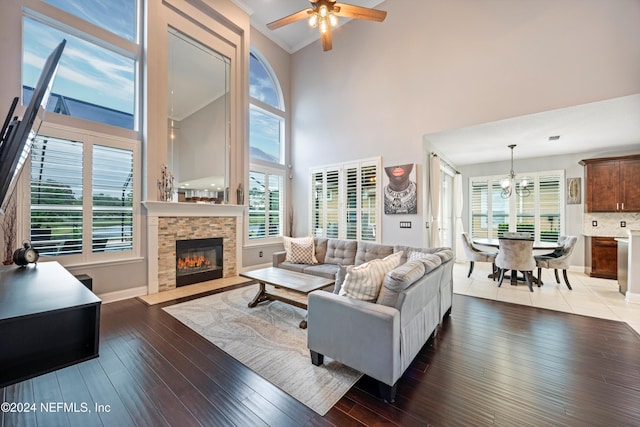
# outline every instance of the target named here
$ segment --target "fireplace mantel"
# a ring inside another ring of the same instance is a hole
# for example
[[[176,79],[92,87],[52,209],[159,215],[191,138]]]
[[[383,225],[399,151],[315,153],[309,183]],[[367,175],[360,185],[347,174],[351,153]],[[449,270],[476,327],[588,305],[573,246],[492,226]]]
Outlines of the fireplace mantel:
[[[141,203],[146,208],[148,217],[187,216],[196,216],[200,217],[217,216],[227,217],[230,216],[242,217],[244,214],[245,205],[231,205],[215,204],[195,203],[175,202],[145,201]]]
[[[175,217],[212,218],[234,218],[236,226],[234,231],[235,243],[235,271],[242,266],[243,219],[246,207],[242,205],[230,205],[175,202],[146,201],[142,203],[147,213],[147,242],[148,264],[148,294],[154,294],[159,292],[159,244],[159,219]]]

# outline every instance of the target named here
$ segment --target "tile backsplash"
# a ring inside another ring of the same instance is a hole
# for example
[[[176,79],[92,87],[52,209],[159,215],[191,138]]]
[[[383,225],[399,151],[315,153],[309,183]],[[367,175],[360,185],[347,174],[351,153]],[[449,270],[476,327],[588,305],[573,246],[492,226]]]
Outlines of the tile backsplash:
[[[584,213],[583,228],[583,234],[586,236],[611,237],[628,237],[628,230],[640,230],[640,212],[631,212],[629,213]],[[620,226],[623,222],[625,227]],[[598,224],[595,227],[594,222]]]

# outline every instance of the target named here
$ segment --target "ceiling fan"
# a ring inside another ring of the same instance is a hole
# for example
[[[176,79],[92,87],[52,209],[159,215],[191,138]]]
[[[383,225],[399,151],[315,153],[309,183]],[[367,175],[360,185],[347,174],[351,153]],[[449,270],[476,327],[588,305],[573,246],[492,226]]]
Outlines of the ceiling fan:
[[[375,9],[358,6],[342,3],[338,3],[334,0],[309,0],[311,4],[311,8],[305,9],[294,13],[290,15],[267,24],[267,26],[271,31],[289,24],[308,18],[308,22],[311,27],[318,28],[321,35],[323,50],[327,51],[332,49],[332,28],[338,25],[338,17],[352,18],[382,22],[386,18],[387,12]]]

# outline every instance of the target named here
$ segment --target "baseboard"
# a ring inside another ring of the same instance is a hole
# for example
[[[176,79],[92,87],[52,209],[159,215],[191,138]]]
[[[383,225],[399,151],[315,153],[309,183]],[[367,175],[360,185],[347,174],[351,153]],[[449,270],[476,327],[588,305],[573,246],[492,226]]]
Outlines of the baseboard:
[[[238,274],[239,273],[241,273],[254,270],[259,269],[270,267],[273,265],[272,262],[268,262],[268,263],[259,264],[257,265],[253,265],[249,267],[245,267],[239,268]]]
[[[588,274],[590,273],[590,268],[588,269],[589,271],[587,271],[587,267],[585,266],[580,266],[570,265],[568,270],[571,272],[574,272]]]
[[[143,286],[139,287],[115,291],[97,295],[102,301],[102,303],[109,303],[140,296],[147,295],[147,286]]]
[[[638,293],[633,293],[629,291],[627,291],[625,297],[625,301],[630,302],[628,303],[640,304],[640,294]]]

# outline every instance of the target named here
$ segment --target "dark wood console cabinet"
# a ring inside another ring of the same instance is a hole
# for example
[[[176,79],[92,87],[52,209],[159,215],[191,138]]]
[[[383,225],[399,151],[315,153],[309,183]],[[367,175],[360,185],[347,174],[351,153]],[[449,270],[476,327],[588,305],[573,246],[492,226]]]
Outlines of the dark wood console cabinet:
[[[618,252],[617,243],[613,237],[591,237],[591,272],[589,276],[610,279],[617,279],[618,260],[617,259]]]
[[[57,262],[45,262],[25,267],[10,266],[0,267],[0,388],[77,363],[98,357],[101,300]]]
[[[585,168],[586,191],[585,196],[585,212],[640,212],[640,155],[627,156],[607,158],[585,159],[580,162]]]

